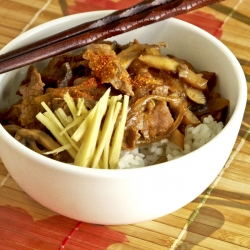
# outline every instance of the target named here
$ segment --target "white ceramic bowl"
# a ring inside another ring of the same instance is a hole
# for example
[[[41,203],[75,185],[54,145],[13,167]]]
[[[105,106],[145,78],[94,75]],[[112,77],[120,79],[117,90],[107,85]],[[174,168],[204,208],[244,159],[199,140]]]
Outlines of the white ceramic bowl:
[[[124,224],[150,220],[170,213],[180,208],[193,200],[211,184],[223,167],[230,154],[238,133],[246,104],[247,92],[246,82],[242,69],[234,55],[218,40],[206,32],[194,26],[173,18],[119,36],[114,39],[121,43],[126,43],[136,38],[142,43],[151,43],[165,41],[170,45],[167,52],[190,61],[197,69],[213,71],[218,74],[218,82],[221,94],[230,100],[230,110],[227,124],[220,134],[204,146],[192,153],[170,162],[148,167],[136,169],[110,170],[87,169],[58,162],[42,156],[30,150],[15,140],[0,125],[0,151],[2,160],[13,178],[29,195],[44,206],[61,214],[82,221],[101,224]],[[109,13],[108,11],[87,13],[64,17],[39,26],[21,35],[6,46],[1,53],[8,51],[17,47],[58,31],[92,19],[98,18]],[[9,73],[0,75],[0,108],[4,109],[14,102],[16,90],[20,81],[24,76],[24,69],[13,71]],[[16,87],[7,83],[15,77]]]

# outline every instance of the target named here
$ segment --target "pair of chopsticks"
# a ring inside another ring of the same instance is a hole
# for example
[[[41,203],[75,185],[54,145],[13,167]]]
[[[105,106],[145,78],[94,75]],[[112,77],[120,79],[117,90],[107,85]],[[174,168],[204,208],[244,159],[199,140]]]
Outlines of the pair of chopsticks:
[[[105,17],[79,25],[56,34],[33,43],[27,45],[4,54],[0,55],[0,73],[2,73],[45,59],[85,46],[91,43],[100,41],[153,23],[205,6],[219,1],[221,0],[144,0],[138,4],[126,9],[116,11]]]

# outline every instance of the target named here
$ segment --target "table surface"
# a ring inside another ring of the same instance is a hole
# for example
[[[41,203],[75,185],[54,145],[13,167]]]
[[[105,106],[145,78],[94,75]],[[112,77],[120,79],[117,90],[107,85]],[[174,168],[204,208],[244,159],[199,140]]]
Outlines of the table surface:
[[[248,135],[250,130],[250,118],[249,113],[250,105],[248,101],[241,127],[233,150],[227,162],[219,175],[211,186],[190,203],[173,213],[151,221],[131,225],[111,226],[105,226],[93,225],[73,220],[54,213],[36,202],[25,193],[10,176],[0,160],[0,249],[11,250],[19,249],[23,250],[34,249],[54,250],[63,249],[77,250],[81,249],[94,250],[98,249],[133,250],[165,250],[169,249],[188,250],[206,250],[210,249],[221,250],[243,250],[250,249],[250,138]],[[139,0],[24,0],[0,0],[0,49],[14,38],[29,29],[40,24],[65,15],[95,10],[110,9],[120,9],[135,4]],[[250,0],[227,0],[223,2],[177,17],[194,24],[208,31],[222,41],[235,55],[241,64],[246,76],[248,85],[250,81]],[[247,100],[250,100],[249,91]]]

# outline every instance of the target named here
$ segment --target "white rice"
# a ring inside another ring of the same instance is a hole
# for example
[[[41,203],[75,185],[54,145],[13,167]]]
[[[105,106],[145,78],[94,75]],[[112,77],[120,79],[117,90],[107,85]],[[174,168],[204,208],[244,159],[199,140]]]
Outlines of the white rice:
[[[172,160],[187,154],[197,149],[205,144],[213,138],[221,131],[223,127],[223,123],[214,121],[213,116],[209,116],[204,119],[203,123],[195,127],[187,125],[185,132],[184,145],[184,150],[180,149],[177,145],[167,139],[164,139],[159,142],[153,143],[147,146],[136,148],[132,151],[122,151],[119,163],[117,167],[121,169],[130,168],[135,168],[147,166],[154,164],[158,159],[162,156],[166,157],[168,161]]]

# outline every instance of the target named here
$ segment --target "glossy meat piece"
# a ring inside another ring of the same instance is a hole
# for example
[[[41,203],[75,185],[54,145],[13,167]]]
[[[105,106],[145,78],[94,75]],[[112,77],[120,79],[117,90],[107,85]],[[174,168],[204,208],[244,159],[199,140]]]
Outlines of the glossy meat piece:
[[[63,99],[64,94],[69,93],[69,94],[73,99],[82,98],[84,99],[84,103],[87,108],[93,108],[96,103],[101,97],[105,92],[108,88],[106,86],[98,83],[95,78],[85,79],[87,78],[78,78],[78,85],[70,87],[59,88],[53,89],[49,89],[49,90],[51,94],[51,100],[56,99],[58,98]],[[56,103],[56,101],[53,102]]]
[[[71,60],[72,56],[72,54],[70,53],[64,53],[66,54],[59,55],[54,57],[50,60],[48,64],[42,72],[41,74],[43,81],[44,82],[48,85],[54,85],[58,80],[59,71],[61,67],[65,62],[69,62]]]
[[[165,100],[161,100],[162,98],[157,99],[158,96],[152,95],[150,96],[145,96],[140,98],[131,105],[131,109],[128,113],[123,143],[123,148],[127,150],[131,150],[135,147],[137,142],[140,138],[145,141],[149,142],[155,139],[159,136],[165,135],[173,124],[174,120]]]
[[[156,138],[156,137],[166,133],[171,126],[173,124],[174,120],[166,103],[167,102],[161,101],[157,101],[151,104],[153,105],[152,109],[150,108],[144,112],[144,125],[141,131],[145,140],[150,140],[150,138]]]
[[[66,63],[63,63],[60,69],[58,74],[57,85],[60,88],[70,86],[72,81],[73,81],[73,73],[71,68],[69,62],[64,62]]]
[[[43,94],[44,90],[44,84],[41,79],[41,75],[40,74],[35,67],[31,66],[30,66],[28,70],[28,73],[26,78],[21,85],[19,90],[21,95],[23,96],[23,100],[21,104],[21,113],[19,117],[19,121],[22,127],[29,128],[39,127],[40,122],[36,121],[35,115],[41,110],[41,106],[37,104],[34,100],[34,98]]]
[[[117,56],[113,50],[112,50],[110,45],[106,44],[91,44],[86,51],[83,56],[84,59],[89,60],[89,66],[92,71],[92,75],[96,78],[103,84],[109,83],[116,89],[127,95],[133,96],[132,87],[130,77],[127,71],[121,64]]]
[[[53,87],[58,88],[63,87],[70,86],[73,84],[73,80],[77,77],[79,77],[79,71],[78,67],[83,66],[84,68],[85,64],[84,60],[82,57],[82,53],[74,55],[71,53],[66,53],[54,57],[50,60],[48,64],[44,69],[41,74],[42,79],[43,81],[46,85],[46,87]],[[84,69],[83,72],[82,74],[84,74]]]

